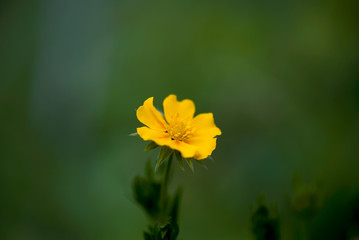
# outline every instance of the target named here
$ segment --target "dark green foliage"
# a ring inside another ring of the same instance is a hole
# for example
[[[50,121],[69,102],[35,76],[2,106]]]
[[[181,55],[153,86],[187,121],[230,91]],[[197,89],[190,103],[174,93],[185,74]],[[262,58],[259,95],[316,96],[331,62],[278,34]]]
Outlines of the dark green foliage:
[[[152,180],[143,178],[139,176],[137,176],[134,181],[133,188],[135,200],[141,205],[146,212],[151,218],[155,219],[158,217],[160,210],[159,202],[161,189],[161,184]]]
[[[359,188],[351,188],[347,187],[349,188],[344,188],[327,197],[320,212],[319,212],[317,217],[314,219],[310,225],[309,231],[310,235],[310,239],[326,239],[330,240],[339,239],[344,239],[353,240],[359,238]]]
[[[135,178],[133,186],[134,196],[136,200],[149,216],[153,223],[149,227],[148,231],[143,233],[145,240],[175,240],[177,237],[179,232],[178,221],[180,200],[182,191],[179,187],[173,197],[168,194],[167,190],[171,164],[172,160],[172,157],[170,157],[163,175],[161,181],[156,180],[153,168],[149,161],[146,166],[146,178],[138,176]]]
[[[270,211],[266,205],[262,204],[260,204],[255,211],[252,216],[252,231],[254,235],[256,240],[279,240],[280,238],[279,225],[279,220],[276,216],[271,216]]]
[[[172,198],[168,192],[168,185],[171,173],[171,163],[174,156],[177,160],[181,169],[184,170],[183,161],[185,161],[194,173],[193,163],[192,159],[184,159],[178,151],[174,151],[166,146],[162,146],[160,152],[159,157],[154,170],[149,160],[147,163],[145,171],[146,175],[145,178],[138,176],[134,179],[133,190],[135,199],[148,215],[152,221],[152,225],[149,225],[148,231],[144,232],[144,240],[174,240],[177,238],[179,231],[178,223],[180,200],[182,193],[182,191],[179,187]],[[149,151],[159,146],[153,142],[150,142],[144,150]],[[156,180],[155,173],[162,176],[162,180]],[[204,163],[194,160],[204,167],[205,167]],[[160,167],[164,165],[166,167]],[[166,164],[164,163],[168,160]]]
[[[144,232],[144,239],[147,240],[175,240],[177,237],[179,232],[179,228],[177,222],[170,218],[166,224],[162,226],[159,226],[159,224],[153,225],[155,226],[149,226],[149,230],[148,232]]]

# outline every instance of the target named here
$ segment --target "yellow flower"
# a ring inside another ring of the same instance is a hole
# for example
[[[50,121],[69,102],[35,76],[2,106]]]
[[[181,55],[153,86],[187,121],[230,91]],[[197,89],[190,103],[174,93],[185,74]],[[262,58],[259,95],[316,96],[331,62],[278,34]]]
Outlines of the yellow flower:
[[[211,155],[211,154],[216,147],[216,136],[221,134],[221,130],[214,124],[213,113],[208,113],[200,114],[195,117],[194,118],[195,108],[193,101],[186,99],[182,101],[177,101],[177,97],[174,95],[170,95],[163,101],[164,117],[153,105],[153,97],[147,99],[142,106],[139,107],[136,114],[139,121],[147,126],[138,128],[137,127],[137,132],[143,140],[152,140],[158,145],[163,146],[167,146],[174,150],[178,150],[184,158],[194,158],[198,160],[204,159]]]

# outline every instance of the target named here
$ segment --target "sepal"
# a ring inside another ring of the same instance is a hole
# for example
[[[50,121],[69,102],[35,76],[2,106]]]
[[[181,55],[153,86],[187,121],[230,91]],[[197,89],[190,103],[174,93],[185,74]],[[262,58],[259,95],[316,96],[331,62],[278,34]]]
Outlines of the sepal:
[[[186,161],[188,165],[191,169],[194,174],[194,169],[192,159],[190,159],[186,158]]]
[[[181,153],[177,151],[175,151],[175,155],[179,165],[182,171],[184,171],[183,158],[181,155]]]
[[[152,141],[145,147],[144,151],[146,152],[154,149],[160,146],[156,144],[156,143]]]
[[[160,151],[159,158],[156,164],[155,168],[155,172],[157,172],[159,168],[163,163],[165,160],[169,158],[169,157],[173,152],[174,151],[170,148],[166,146],[162,146]]]

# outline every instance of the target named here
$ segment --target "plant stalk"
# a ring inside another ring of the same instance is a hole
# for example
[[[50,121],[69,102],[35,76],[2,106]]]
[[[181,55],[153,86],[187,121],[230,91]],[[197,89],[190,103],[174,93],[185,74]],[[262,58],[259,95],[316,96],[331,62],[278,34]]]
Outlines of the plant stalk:
[[[162,209],[162,213],[161,222],[163,222],[167,220],[168,219],[163,219],[166,217],[167,213],[167,204],[165,200],[168,193],[168,189],[169,177],[170,174],[172,161],[173,157],[173,153],[171,153],[169,157],[168,161],[164,175],[162,184],[161,189],[160,201],[160,205]]]

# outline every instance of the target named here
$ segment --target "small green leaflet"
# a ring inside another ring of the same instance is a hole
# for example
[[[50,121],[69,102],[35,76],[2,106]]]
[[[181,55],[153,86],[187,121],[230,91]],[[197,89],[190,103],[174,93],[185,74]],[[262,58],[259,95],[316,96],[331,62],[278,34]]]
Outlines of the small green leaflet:
[[[154,149],[158,147],[158,145],[154,142],[152,141],[146,146],[144,151],[146,152]]]
[[[179,165],[182,171],[184,171],[184,167],[182,159],[183,159],[180,152],[176,151],[175,150],[175,155]]]
[[[171,154],[173,153],[173,150],[170,148],[166,146],[162,146],[162,149],[161,147],[159,158],[156,164],[155,168],[155,172],[157,172],[160,166],[163,164],[164,160],[166,160],[170,155]]]
[[[186,161],[189,166],[191,169],[194,174],[194,169],[192,161],[192,159],[187,159],[186,157]]]

